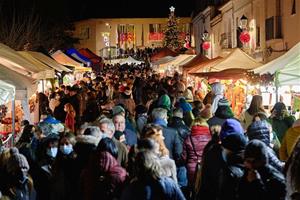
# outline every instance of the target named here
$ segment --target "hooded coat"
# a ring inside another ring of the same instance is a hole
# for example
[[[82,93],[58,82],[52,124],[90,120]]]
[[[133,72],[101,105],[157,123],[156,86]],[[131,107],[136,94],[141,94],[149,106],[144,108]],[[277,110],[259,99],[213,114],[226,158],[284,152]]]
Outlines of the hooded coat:
[[[211,138],[211,135],[208,127],[204,126],[193,126],[191,130],[191,135],[185,139],[183,146],[183,150],[182,157],[186,164],[188,175],[188,179],[191,184],[194,181],[195,171],[198,159],[201,161],[202,159],[202,155],[204,148]],[[192,140],[195,148],[195,151],[194,151],[192,143]],[[195,153],[196,150],[197,156]]]
[[[219,100],[223,98],[224,96],[224,88],[221,83],[217,82],[219,83],[214,83],[212,86],[212,91],[214,95],[213,101],[212,104],[212,113],[213,115],[216,111],[218,107],[218,104]]]

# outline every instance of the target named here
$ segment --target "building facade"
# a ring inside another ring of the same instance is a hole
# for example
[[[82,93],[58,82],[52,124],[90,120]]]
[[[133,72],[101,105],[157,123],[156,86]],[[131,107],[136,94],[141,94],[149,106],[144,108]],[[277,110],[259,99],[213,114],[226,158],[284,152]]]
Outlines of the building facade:
[[[225,52],[232,48],[239,47],[244,49],[249,54],[258,60],[263,62],[267,62],[281,55],[298,43],[300,40],[300,2],[297,0],[226,0],[221,2],[219,6],[209,6],[201,11],[192,19],[195,41],[195,46],[198,53],[200,52],[204,53],[210,58],[214,58],[221,55]],[[243,30],[241,26],[241,17],[244,16],[248,19],[246,30],[250,36],[250,42],[243,44],[240,40],[240,36]],[[209,33],[210,49],[204,52],[201,46],[203,40],[202,36],[205,30]]]
[[[98,55],[100,55],[100,51],[106,47],[112,47],[110,46],[125,49],[162,46],[163,36],[163,30],[167,23],[168,18],[124,18],[122,19],[93,19],[83,20],[75,23],[75,27],[74,36],[80,38],[80,43],[75,47],[80,48],[88,48]],[[178,26],[183,37],[188,34],[190,34],[191,18],[179,18],[179,26]]]

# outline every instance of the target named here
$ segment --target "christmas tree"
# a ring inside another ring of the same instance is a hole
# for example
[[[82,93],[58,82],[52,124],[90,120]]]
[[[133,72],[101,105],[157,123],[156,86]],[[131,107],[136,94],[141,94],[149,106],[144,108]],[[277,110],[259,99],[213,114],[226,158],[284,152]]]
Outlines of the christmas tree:
[[[174,50],[182,47],[184,42],[183,41],[180,37],[180,32],[178,28],[178,21],[179,21],[175,16],[174,11],[175,13],[175,9],[172,5],[172,7],[170,7],[170,12],[167,25],[166,26],[164,32],[164,41],[163,39],[164,46]]]

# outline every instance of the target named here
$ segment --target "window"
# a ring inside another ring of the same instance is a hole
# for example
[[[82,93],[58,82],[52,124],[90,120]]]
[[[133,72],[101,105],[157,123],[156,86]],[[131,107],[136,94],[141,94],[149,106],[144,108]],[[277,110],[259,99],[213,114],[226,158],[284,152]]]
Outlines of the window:
[[[292,0],[292,9],[291,13],[292,15],[296,14],[296,0]]]
[[[162,32],[162,28],[161,24],[149,24],[149,32],[152,33],[158,33]]]
[[[259,48],[260,44],[260,27],[257,26],[256,35],[256,44]]]
[[[265,22],[265,26],[267,28],[265,29],[266,33],[266,39],[267,41],[273,39],[274,39],[274,17],[269,17],[271,18],[267,18]]]

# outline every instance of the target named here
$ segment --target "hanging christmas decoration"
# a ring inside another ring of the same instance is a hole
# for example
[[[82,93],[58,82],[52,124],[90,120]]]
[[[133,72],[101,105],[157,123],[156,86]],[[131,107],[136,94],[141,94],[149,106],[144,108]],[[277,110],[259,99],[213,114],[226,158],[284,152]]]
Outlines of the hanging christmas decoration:
[[[240,35],[240,37],[239,38],[242,43],[244,43],[244,44],[249,42],[250,40],[250,35],[248,31],[243,31]]]
[[[208,41],[204,41],[202,44],[202,46],[203,50],[208,51],[206,50],[210,49],[210,42]]]

